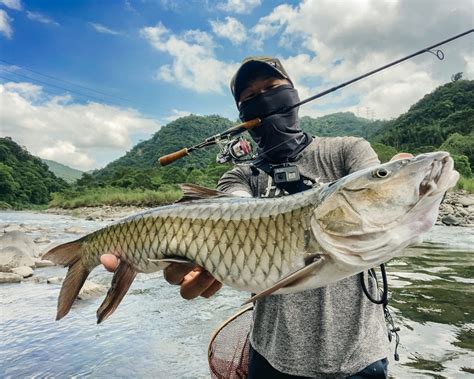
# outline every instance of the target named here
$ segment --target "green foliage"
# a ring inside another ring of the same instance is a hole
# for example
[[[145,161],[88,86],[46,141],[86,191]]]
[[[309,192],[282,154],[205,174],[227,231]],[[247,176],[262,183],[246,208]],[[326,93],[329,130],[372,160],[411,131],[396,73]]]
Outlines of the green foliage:
[[[0,201],[8,204],[15,208],[20,208],[47,204],[51,197],[52,193],[66,189],[68,186],[65,181],[57,177],[49,170],[47,165],[38,158],[31,155],[23,148],[16,143],[9,137],[0,138]]]
[[[464,155],[452,155],[452,157],[454,161],[454,166],[457,171],[463,176],[469,179],[472,175],[472,171],[469,162],[468,158]]]
[[[104,187],[102,188],[88,188],[80,191],[76,190],[67,190],[60,193],[55,193],[49,205],[51,207],[57,207],[70,209],[80,207],[100,206],[103,205],[124,206],[128,205],[152,207],[167,204],[173,203],[181,197],[181,191],[176,188],[172,188],[162,192],[147,190],[128,189],[112,187]]]
[[[439,150],[447,151],[454,155],[463,155],[467,157],[469,161],[471,168],[474,167],[474,131],[469,134],[464,136],[458,133],[454,133],[440,146]]]
[[[374,150],[377,154],[379,158],[379,159],[382,163],[387,162],[395,155],[398,153],[396,149],[394,147],[375,142],[371,143],[371,145]]]
[[[457,183],[455,187],[456,190],[464,190],[472,194],[473,192],[474,194],[474,178],[468,178],[461,176]]]

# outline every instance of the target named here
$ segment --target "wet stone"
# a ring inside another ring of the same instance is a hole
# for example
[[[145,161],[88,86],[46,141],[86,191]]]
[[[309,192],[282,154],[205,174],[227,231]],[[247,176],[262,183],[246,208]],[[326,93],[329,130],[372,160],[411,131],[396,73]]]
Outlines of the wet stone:
[[[442,221],[442,223],[449,226],[450,225],[451,225],[455,226],[460,224],[460,220],[456,217],[452,215],[448,215],[448,216],[443,217],[441,221]]]

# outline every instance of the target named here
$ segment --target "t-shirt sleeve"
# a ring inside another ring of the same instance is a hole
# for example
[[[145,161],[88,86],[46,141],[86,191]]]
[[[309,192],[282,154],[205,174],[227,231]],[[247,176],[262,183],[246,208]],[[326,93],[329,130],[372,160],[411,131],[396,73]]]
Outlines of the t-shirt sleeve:
[[[349,137],[346,142],[344,146],[344,158],[345,168],[348,173],[350,173],[369,167],[378,166],[380,162],[377,155],[371,146],[369,142],[362,138]]]
[[[238,191],[243,191],[249,194],[252,194],[252,191],[248,174],[247,176],[241,167],[236,167],[231,170],[225,173],[220,179],[217,186],[217,189],[224,192],[232,193]]]

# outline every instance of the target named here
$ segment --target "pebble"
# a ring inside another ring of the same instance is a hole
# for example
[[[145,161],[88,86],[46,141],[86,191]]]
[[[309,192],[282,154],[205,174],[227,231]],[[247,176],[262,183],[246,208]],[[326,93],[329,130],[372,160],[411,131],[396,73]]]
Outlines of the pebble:
[[[63,278],[61,277],[50,277],[52,278],[48,278],[47,281],[48,284],[61,284],[63,280]]]
[[[38,237],[34,239],[34,242],[38,244],[45,243],[49,243],[52,241],[45,237]]]

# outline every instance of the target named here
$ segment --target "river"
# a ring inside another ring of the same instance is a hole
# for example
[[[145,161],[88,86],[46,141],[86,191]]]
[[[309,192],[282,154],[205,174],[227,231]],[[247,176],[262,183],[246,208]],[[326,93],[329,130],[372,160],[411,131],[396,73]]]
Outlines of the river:
[[[153,378],[204,378],[209,376],[207,364],[207,345],[213,330],[224,320],[237,311],[248,294],[225,287],[212,298],[187,301],[180,298],[176,287],[168,285],[159,273],[149,275],[139,274],[117,311],[101,325],[97,325],[95,313],[103,298],[77,301],[69,315],[59,322],[54,321],[59,284],[46,284],[45,278],[65,275],[65,268],[49,267],[35,270],[34,277],[19,284],[0,284],[0,378],[36,377]],[[402,257],[392,260],[387,266],[390,287],[391,309],[395,322],[400,328],[399,363],[390,358],[390,376],[396,378],[459,378],[474,375],[474,228],[435,226],[421,245],[406,250]],[[106,223],[64,216],[27,212],[0,212],[0,224],[23,224],[37,230],[30,233],[32,237],[45,236],[56,242],[74,239],[77,235],[66,233],[65,228],[76,226],[88,231],[95,230]],[[90,276],[93,281],[109,286],[111,274],[98,267]]]

